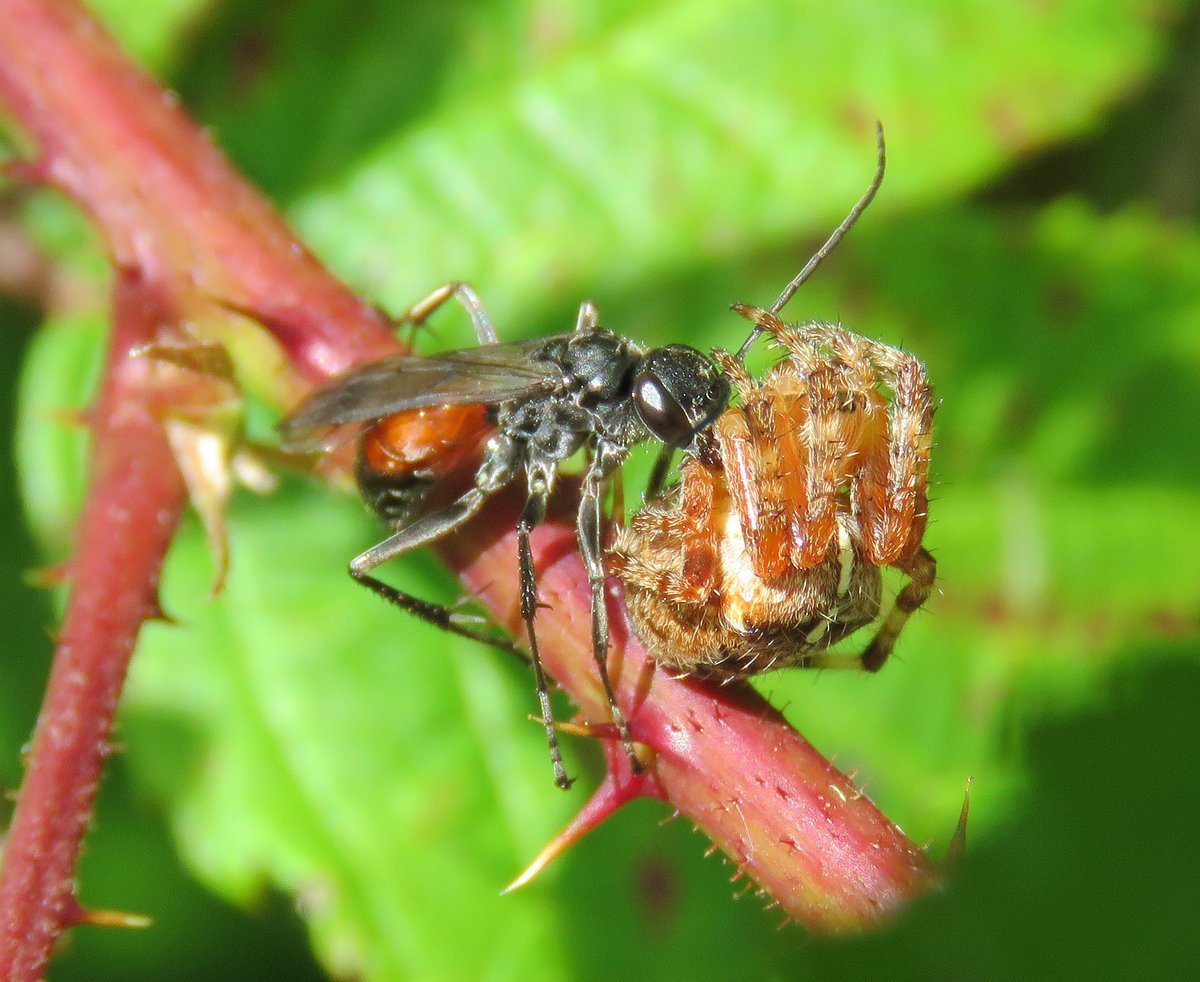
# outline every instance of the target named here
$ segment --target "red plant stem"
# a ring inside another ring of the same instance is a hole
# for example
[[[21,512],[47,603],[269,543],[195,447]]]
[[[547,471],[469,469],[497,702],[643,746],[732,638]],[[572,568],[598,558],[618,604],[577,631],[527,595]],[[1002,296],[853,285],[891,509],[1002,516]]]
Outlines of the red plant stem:
[[[0,0],[0,100],[36,141],[40,156],[25,172],[66,192],[92,215],[119,270],[107,378],[96,408],[91,483],[73,563],[74,584],[0,872],[0,978],[14,982],[40,978],[57,935],[81,916],[73,895],[75,864],[91,810],[132,648],[143,620],[155,613],[158,574],[183,501],[182,486],[157,416],[165,395],[150,383],[150,361],[127,357],[134,346],[157,340],[161,328],[232,308],[250,311],[271,324],[292,365],[311,378],[322,378],[354,361],[391,353],[396,345],[379,316],[327,273],[297,241],[267,201],[240,179],[170,96],[129,62],[98,24],[74,3],[51,0]]]
[[[297,371],[313,379],[394,350],[395,343],[374,311],[338,283],[300,246],[269,204],[241,180],[172,99],[128,61],[96,23],[71,0],[0,0],[0,100],[36,139],[41,157],[27,169],[79,201],[99,226],[120,273],[108,375],[96,418],[92,482],[73,568],[77,576],[0,876],[0,978],[19,980],[38,978],[57,933],[79,916],[71,894],[73,872],[132,645],[143,619],[153,612],[159,566],[182,502],[181,486],[153,410],[163,404],[143,360],[127,359],[131,345],[155,339],[157,327],[235,310],[250,312],[268,327]],[[643,652],[613,632],[619,695],[631,712],[636,737],[657,750],[656,787],[774,895],[793,916],[818,929],[862,925],[929,882],[925,858],[910,842],[762,701],[740,689],[719,690],[674,680],[646,665]],[[585,633],[589,598],[568,525],[540,529],[536,541],[543,599],[553,607],[539,618],[549,669],[591,720],[607,719]],[[493,510],[444,550],[471,585],[492,584],[486,598],[508,624],[515,620],[515,562],[510,535],[483,549],[475,541],[497,517]]]
[[[145,383],[149,361],[128,356],[132,349],[152,338],[160,325],[158,305],[144,296],[142,283],[124,278],[118,286],[115,326],[104,388],[97,405],[91,493],[78,534],[79,547],[73,573],[77,585],[65,618],[9,839],[0,891],[0,979],[40,979],[50,947],[62,927],[78,919],[72,881],[80,842],[89,822],[103,761],[109,752],[112,721],[140,624],[157,611],[156,586],[160,566],[184,502],[184,491],[158,418],[150,404],[155,392]]]

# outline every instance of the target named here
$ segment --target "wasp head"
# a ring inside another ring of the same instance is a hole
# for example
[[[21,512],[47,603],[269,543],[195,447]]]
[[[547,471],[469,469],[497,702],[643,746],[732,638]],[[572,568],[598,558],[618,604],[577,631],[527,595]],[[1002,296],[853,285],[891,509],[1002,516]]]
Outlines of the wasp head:
[[[637,367],[633,388],[633,399],[641,420],[654,437],[671,447],[688,448],[698,433],[704,430],[726,408],[730,395],[730,383],[707,356],[687,345],[673,344],[649,352],[641,360]]]

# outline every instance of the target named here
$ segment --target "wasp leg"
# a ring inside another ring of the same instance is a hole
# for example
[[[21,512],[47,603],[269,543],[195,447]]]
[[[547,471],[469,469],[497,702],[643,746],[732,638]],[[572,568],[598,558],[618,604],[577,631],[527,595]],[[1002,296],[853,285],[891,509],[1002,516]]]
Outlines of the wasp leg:
[[[454,610],[446,606],[423,600],[393,587],[368,574],[351,569],[350,574],[355,581],[368,588],[378,596],[424,621],[440,629],[484,644],[514,656],[524,664],[528,665],[528,658],[524,650],[515,642],[465,626],[456,621]]]
[[[472,518],[480,509],[490,489],[473,487],[454,502],[441,510],[425,516],[396,532],[386,539],[355,557],[349,567],[352,575],[369,573],[373,569],[402,554],[430,543],[448,534]]]
[[[639,773],[644,769],[634,750],[627,723],[615,695],[608,672],[607,661],[609,642],[609,630],[605,592],[605,573],[602,558],[601,523],[601,496],[604,480],[618,465],[623,455],[605,451],[602,446],[585,474],[577,522],[577,539],[588,575],[591,596],[592,632],[593,654],[609,707],[633,772]]]
[[[553,468],[531,464],[527,466],[528,480],[528,497],[517,525],[518,537],[521,617],[525,623],[541,716],[545,729],[556,785],[563,790],[569,789],[574,780],[566,774],[552,714],[547,681],[536,636],[534,620],[538,604],[536,574],[530,541],[530,531],[542,522],[553,483]]]
[[[597,329],[599,325],[599,317],[598,310],[594,302],[589,300],[581,303],[577,316],[577,320],[575,330],[577,332],[589,331]]]
[[[493,345],[498,343],[498,338],[489,314],[473,288],[467,283],[460,281],[452,281],[439,287],[414,305],[406,312],[393,320],[393,326],[399,327],[407,325],[420,326],[437,310],[452,298],[462,305],[470,317],[478,342],[482,345]]]
[[[525,661],[524,652],[515,643],[465,626],[455,621],[453,611],[445,606],[425,601],[392,587],[370,575],[370,571],[395,557],[438,539],[463,524],[477,513],[486,497],[486,491],[474,487],[451,505],[401,530],[353,559],[348,568],[352,578],[384,599],[435,626],[452,633],[481,642],[514,655]]]

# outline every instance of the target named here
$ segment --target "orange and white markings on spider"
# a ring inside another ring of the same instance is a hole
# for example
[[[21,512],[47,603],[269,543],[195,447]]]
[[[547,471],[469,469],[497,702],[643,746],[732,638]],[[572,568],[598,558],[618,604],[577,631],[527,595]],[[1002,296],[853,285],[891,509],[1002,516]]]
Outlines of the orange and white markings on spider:
[[[617,536],[609,563],[624,584],[632,627],[660,665],[683,672],[733,679],[788,666],[877,670],[886,662],[908,617],[928,599],[935,579],[935,560],[921,545],[927,521],[927,488],[934,400],[923,365],[912,355],[829,324],[787,325],[770,312],[739,304],[735,309],[772,337],[786,355],[760,382],[751,377],[738,358],[718,353],[717,361],[733,382],[742,404],[724,411],[699,449],[684,461],[679,482],[650,501]],[[883,566],[899,568],[909,579],[863,654],[827,650],[880,615]]]

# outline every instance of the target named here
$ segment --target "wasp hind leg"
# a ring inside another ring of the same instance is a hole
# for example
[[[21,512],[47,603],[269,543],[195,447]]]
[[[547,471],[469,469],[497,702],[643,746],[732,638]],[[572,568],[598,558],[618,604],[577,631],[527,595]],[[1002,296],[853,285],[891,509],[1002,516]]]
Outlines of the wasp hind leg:
[[[354,580],[385,600],[437,628],[484,644],[514,656],[524,664],[528,664],[528,658],[523,648],[513,641],[477,630],[461,623],[460,617],[453,608],[421,599],[391,586],[370,575],[351,568],[350,575]]]
[[[553,473],[546,468],[530,468],[527,500],[517,525],[518,539],[521,616],[525,624],[542,722],[545,729],[556,785],[563,790],[569,789],[574,781],[565,771],[550,703],[547,679],[542,662],[534,624],[538,601],[536,574],[530,539],[531,530],[543,520],[553,481]]]
[[[409,326],[420,328],[430,316],[451,299],[456,300],[469,314],[479,345],[494,345],[498,343],[498,338],[491,318],[479,297],[470,285],[461,281],[452,281],[439,287],[398,316],[389,318],[394,328]]]
[[[349,573],[352,578],[388,602],[441,629],[488,645],[526,660],[523,650],[513,642],[462,624],[452,609],[442,605],[422,600],[386,584],[370,574],[375,568],[400,555],[437,540],[465,523],[478,512],[491,489],[474,487],[452,504],[398,531],[387,539],[355,557],[349,565]]]

